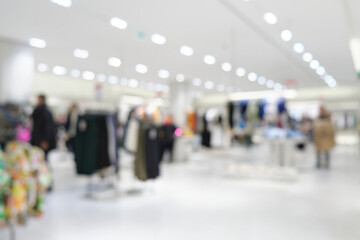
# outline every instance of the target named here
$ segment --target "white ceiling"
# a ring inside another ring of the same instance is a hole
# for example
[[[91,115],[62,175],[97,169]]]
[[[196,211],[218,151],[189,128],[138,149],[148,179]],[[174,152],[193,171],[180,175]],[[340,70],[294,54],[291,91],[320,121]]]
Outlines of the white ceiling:
[[[166,83],[174,80],[176,73],[183,73],[189,80],[198,77],[204,80],[209,80],[246,91],[255,90],[264,90],[266,87],[235,75],[235,67],[243,67],[267,78],[283,83],[290,79],[296,80],[298,88],[326,86],[323,80],[291,48],[295,42],[303,43],[306,50],[311,52],[337,81],[339,85],[355,84],[356,74],[349,46],[350,26],[348,15],[344,2],[340,0],[253,0],[246,2],[239,0],[154,0],[150,1],[140,0],[73,0],[72,8],[64,8],[52,3],[48,0],[0,0],[0,37],[7,38],[26,43],[32,36],[46,40],[47,48],[35,50],[36,63],[44,62],[51,66],[60,65],[72,69],[88,70],[99,73],[137,79],[141,81],[161,82]],[[119,30],[108,24],[112,17],[118,17],[127,21],[129,25],[126,30]],[[152,33],[158,33],[167,37],[166,45],[155,45],[149,40]],[[265,12],[273,12],[278,18],[277,25],[268,25],[262,20]],[[90,53],[90,57],[84,60],[75,58],[72,51],[76,48],[87,49]],[[178,53],[181,45],[188,45],[194,48],[195,54],[189,58]],[[290,29],[293,33],[293,40],[287,44],[280,39],[280,32],[284,29]],[[110,67],[107,63],[108,57],[118,57],[123,61],[120,68]],[[218,60],[215,65],[207,65],[202,61],[204,54],[213,54]],[[133,69],[138,62],[149,66],[148,74],[139,74]],[[171,78],[167,80],[160,79],[157,75],[159,69],[170,70]],[[228,73],[221,70],[221,62],[231,62],[234,70]],[[146,39],[140,40],[134,36],[137,31],[143,31]],[[223,2],[232,5],[230,9]],[[347,0],[355,3],[359,0]]]

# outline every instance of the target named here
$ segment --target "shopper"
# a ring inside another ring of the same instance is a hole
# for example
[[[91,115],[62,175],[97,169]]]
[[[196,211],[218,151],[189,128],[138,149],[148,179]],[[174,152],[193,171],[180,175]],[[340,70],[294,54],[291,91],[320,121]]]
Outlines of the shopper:
[[[55,149],[56,145],[56,126],[54,122],[53,117],[46,104],[46,97],[43,95],[39,95],[37,101],[37,105],[35,109],[32,114],[33,125],[31,143],[32,144],[39,147],[44,150],[46,157],[50,150]]]
[[[175,139],[175,132],[177,128],[174,123],[173,119],[174,118],[170,115],[165,121],[163,125],[159,128],[159,135],[160,157],[160,161],[162,161],[163,155],[167,150],[170,154],[170,162],[174,161],[173,160],[173,150]]]
[[[75,145],[74,142],[76,134],[77,129],[78,115],[79,117],[78,111],[78,107],[76,103],[72,103],[71,107],[68,114],[67,119],[65,126],[66,130],[66,145],[69,151],[74,152]]]
[[[320,106],[320,111],[319,118],[315,121],[314,126],[314,141],[316,146],[317,154],[317,163],[316,167],[321,169],[322,165],[322,157],[325,157],[325,168],[330,168],[330,151],[334,148],[335,144],[334,129],[332,124],[330,115],[327,111],[324,106]]]

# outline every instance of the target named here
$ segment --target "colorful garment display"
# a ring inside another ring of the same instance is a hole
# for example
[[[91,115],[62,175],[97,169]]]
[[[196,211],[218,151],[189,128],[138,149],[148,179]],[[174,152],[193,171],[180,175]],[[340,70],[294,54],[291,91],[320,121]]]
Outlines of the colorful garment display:
[[[10,142],[6,147],[5,153],[0,152],[0,227],[6,226],[10,220],[24,225],[29,216],[40,216],[43,214],[44,206],[44,199],[46,191],[50,185],[52,180],[45,161],[45,154],[39,147],[33,147],[29,144],[17,142]]]

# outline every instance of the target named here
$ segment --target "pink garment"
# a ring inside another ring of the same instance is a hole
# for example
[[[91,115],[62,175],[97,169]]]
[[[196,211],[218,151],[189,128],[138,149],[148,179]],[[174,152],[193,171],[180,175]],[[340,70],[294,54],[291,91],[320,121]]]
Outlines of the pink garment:
[[[30,142],[31,138],[31,133],[30,129],[24,127],[20,125],[16,127],[17,137],[17,141],[22,142],[26,142],[26,143]]]

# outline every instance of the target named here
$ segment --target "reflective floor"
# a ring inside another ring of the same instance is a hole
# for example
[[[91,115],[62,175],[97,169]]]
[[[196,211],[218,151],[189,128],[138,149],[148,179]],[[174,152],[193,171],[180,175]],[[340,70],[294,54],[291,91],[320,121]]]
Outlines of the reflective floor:
[[[299,170],[293,178],[278,180],[265,176],[248,177],[239,172],[229,172],[237,166],[276,166],[265,146],[251,149],[236,148],[229,150],[202,150],[191,155],[190,161],[186,163],[164,164],[162,168],[162,178],[152,182],[142,183],[135,180],[131,171],[132,157],[122,153],[122,166],[121,179],[118,183],[118,191],[99,189],[93,189],[92,198],[87,197],[89,178],[77,177],[74,173],[72,161],[69,156],[59,153],[52,155],[52,163],[55,176],[55,190],[47,199],[45,218],[31,220],[27,226],[16,228],[17,240],[116,240],[120,239],[131,240],[136,239],[173,240],[196,239],[216,240],[223,239],[230,240],[234,239],[259,240],[269,239],[280,240],[360,240],[360,163],[357,147],[337,147],[332,156],[332,167],[330,171],[316,170],[312,147],[308,148],[306,152],[300,152],[293,155]],[[0,230],[0,240],[8,239],[8,231]],[[92,179],[95,186],[98,179]]]

